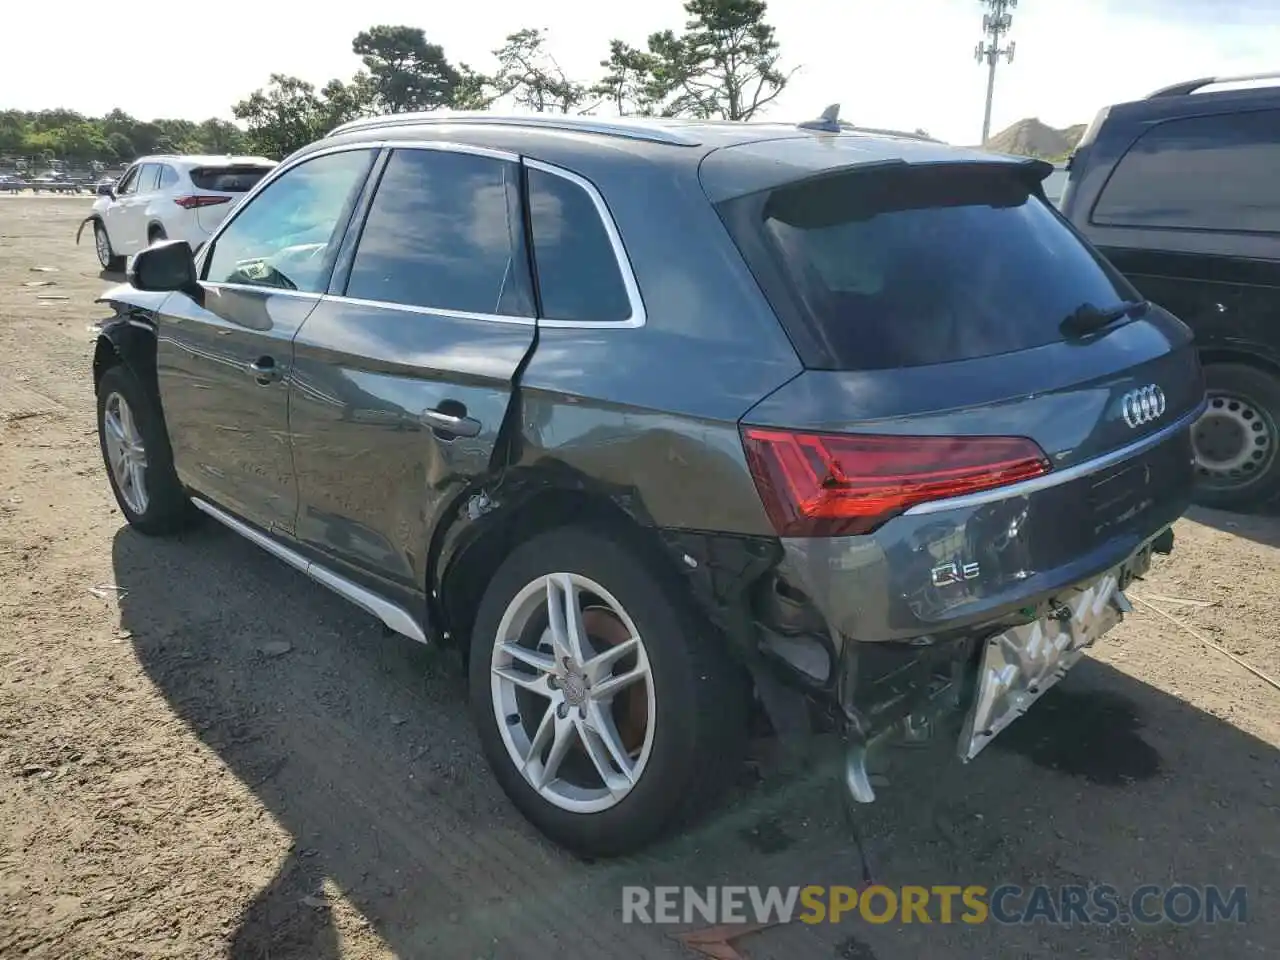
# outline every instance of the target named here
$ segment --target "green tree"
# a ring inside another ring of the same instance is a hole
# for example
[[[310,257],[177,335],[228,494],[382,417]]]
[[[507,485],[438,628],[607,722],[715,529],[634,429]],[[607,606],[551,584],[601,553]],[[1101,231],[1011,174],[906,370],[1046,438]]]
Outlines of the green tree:
[[[358,72],[348,83],[334,78],[321,91],[320,116],[326,132],[346,122],[376,113],[376,92],[372,78],[364,72]]]
[[[327,133],[322,102],[313,85],[298,78],[280,74],[272,74],[268,86],[255,91],[232,107],[233,115],[246,124],[250,146],[257,152],[272,158],[283,158]]]
[[[216,118],[210,118],[199,124],[194,134],[201,152],[232,155],[245,153],[247,149],[247,139],[244,132],[230,122]]]
[[[656,82],[659,65],[658,58],[648,52],[640,50],[620,40],[612,40],[610,44],[610,56],[599,64],[607,74],[591,88],[590,94],[609,104],[619,115],[637,114],[652,115],[658,107],[663,92]]]
[[[105,137],[99,125],[92,122],[81,121],[61,129],[59,138],[60,142],[58,152],[63,158],[77,162],[88,163],[104,154],[107,148]]]
[[[709,119],[750,120],[784,90],[794,71],[784,73],[780,66],[780,53],[773,26],[766,22],[767,4],[762,0],[689,0],[683,5],[688,18],[683,33],[667,30],[650,35],[645,55],[618,41],[611,43],[611,56],[601,64],[610,72],[596,87],[608,90],[611,99],[620,99],[640,112]]]
[[[441,46],[427,42],[423,29],[406,26],[378,25],[360,33],[353,40],[352,51],[362,59],[370,78],[376,106],[382,111],[390,113],[430,110],[453,105],[455,90],[461,78],[457,69],[447,61]]]
[[[487,110],[497,98],[492,78],[473,69],[465,63],[458,63],[457,68],[459,79],[454,88],[451,107],[460,110]]]
[[[27,129],[26,116],[17,110],[0,111],[0,153],[16,153],[21,151]]]
[[[582,107],[588,96],[588,89],[582,84],[569,79],[546,47],[546,32],[539,29],[523,29],[507,36],[504,45],[493,53],[499,64],[498,71],[491,82],[499,97],[508,96],[517,104],[539,113],[550,112],[566,114]]]

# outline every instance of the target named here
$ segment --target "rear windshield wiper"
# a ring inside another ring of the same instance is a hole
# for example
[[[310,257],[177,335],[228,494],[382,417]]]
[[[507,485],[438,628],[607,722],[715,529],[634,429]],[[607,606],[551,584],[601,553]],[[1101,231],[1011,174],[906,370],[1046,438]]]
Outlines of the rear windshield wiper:
[[[1105,309],[1100,309],[1089,303],[1082,304],[1060,323],[1060,329],[1067,337],[1084,337],[1102,330],[1121,319],[1139,316],[1151,306],[1147,300],[1128,301],[1128,300]]]

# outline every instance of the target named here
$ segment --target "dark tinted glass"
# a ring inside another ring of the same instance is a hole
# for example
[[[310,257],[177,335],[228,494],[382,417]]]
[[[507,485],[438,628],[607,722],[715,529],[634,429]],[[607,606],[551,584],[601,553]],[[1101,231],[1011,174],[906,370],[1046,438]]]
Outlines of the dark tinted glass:
[[[194,168],[189,174],[196,189],[220,192],[243,193],[249,190],[270,171],[273,167],[258,165],[233,165]]]
[[[179,182],[179,177],[176,170],[168,165],[162,165],[158,183],[158,189],[165,190],[174,186]]]
[[[624,321],[630,317],[631,307],[614,250],[595,204],[583,188],[563,177],[530,168],[528,175],[533,243],[544,317],[557,320],[582,321]]]
[[[1103,309],[1133,295],[1070,230],[1018,172],[990,165],[944,169],[845,173],[775,191],[764,207],[765,250],[778,259],[815,337],[842,369],[875,369],[942,363],[1027,349],[1063,339],[1060,322],[1085,302]]]
[[[354,198],[364,183],[374,152],[363,148],[319,156],[292,167],[235,212],[234,219],[218,237],[205,267],[205,279],[211,282],[270,287],[316,293],[324,292],[330,272],[330,254],[343,234]]]
[[[464,153],[424,149],[394,151],[377,188],[356,252],[346,291],[348,297],[466,313],[532,316],[526,260],[516,239],[521,232],[516,185],[517,165],[503,161]]]
[[[1280,230],[1280,111],[1268,110],[1237,114],[1180,119],[1161,123],[1142,136],[1118,164],[1095,208],[1091,220],[1100,225],[1267,232]]]

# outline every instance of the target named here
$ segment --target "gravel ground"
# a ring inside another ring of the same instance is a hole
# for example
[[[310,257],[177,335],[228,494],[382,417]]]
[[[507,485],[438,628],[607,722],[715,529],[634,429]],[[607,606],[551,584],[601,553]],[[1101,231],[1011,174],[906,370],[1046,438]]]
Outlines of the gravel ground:
[[[90,373],[95,296],[106,286],[89,244],[72,244],[87,198],[0,197],[0,624],[0,956],[43,958],[272,958],[680,957],[697,955],[672,936],[686,929],[621,924],[622,884],[857,884],[861,873],[828,750],[805,775],[785,776],[767,759],[748,767],[724,809],[696,831],[633,861],[584,864],[547,845],[513,812],[484,767],[467,715],[457,657],[385,635],[361,613],[230,533],[209,525],[177,540],[154,542],[128,532],[110,497],[96,443]],[[896,960],[1053,956],[1165,960],[1274,956],[1280,947],[1277,878],[1280,874],[1280,693],[1189,634],[1185,628],[1280,678],[1280,519],[1197,512],[1177,525],[1178,549],[1131,592],[1145,601],[1072,675],[969,767],[948,759],[946,745],[896,753],[881,800],[860,818],[877,882],[888,884],[1110,884],[1126,892],[1143,883],[1248,886],[1248,922],[1178,927],[915,924],[784,925],[746,934],[734,942],[740,957]]]

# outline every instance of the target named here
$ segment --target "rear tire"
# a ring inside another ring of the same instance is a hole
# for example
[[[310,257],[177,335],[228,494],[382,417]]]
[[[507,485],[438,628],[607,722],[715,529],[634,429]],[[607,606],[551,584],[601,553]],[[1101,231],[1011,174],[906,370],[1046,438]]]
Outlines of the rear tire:
[[[470,691],[472,708],[486,756],[500,784],[521,813],[551,840],[583,856],[615,856],[632,852],[685,825],[719,796],[738,765],[746,739],[749,690],[745,675],[676,588],[618,542],[582,529],[566,528],[542,534],[516,548],[496,572],[480,603],[470,645]],[[576,596],[587,641],[582,660],[556,674],[563,667],[549,625],[548,583],[560,598],[567,583]],[[625,643],[633,650],[600,672],[592,657]],[[609,698],[609,680],[642,673],[645,677]],[[548,775],[562,729],[568,745],[557,768]],[[541,656],[542,668],[529,665]]]
[[[1196,502],[1207,507],[1229,510],[1247,510],[1259,507],[1280,493],[1280,379],[1275,374],[1249,365],[1234,363],[1218,363],[1205,366],[1205,373],[1209,408],[1192,430],[1197,475]]]
[[[159,410],[127,367],[117,364],[105,371],[98,384],[97,407],[100,446],[109,481],[117,503],[129,524],[143,534],[154,536],[173,534],[189,527],[199,516],[178,479],[172,461],[172,452]]]

